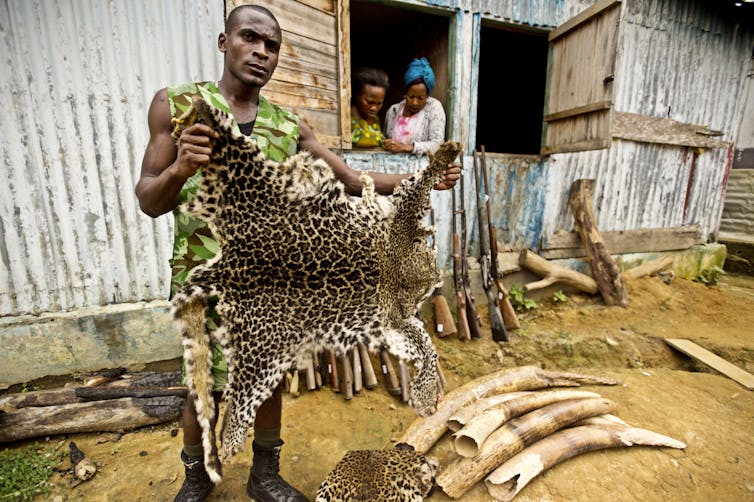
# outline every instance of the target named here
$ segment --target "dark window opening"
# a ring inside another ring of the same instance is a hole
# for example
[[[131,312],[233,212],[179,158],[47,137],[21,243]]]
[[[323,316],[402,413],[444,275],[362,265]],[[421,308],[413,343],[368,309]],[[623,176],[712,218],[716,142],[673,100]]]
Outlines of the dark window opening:
[[[501,153],[528,154],[539,154],[542,138],[542,124],[545,96],[548,44],[546,34],[541,34],[502,30],[498,27],[481,26],[476,135],[476,147],[484,145],[486,151]]]
[[[430,95],[442,102],[447,118],[446,125],[450,120],[448,113],[448,81],[449,75],[448,58],[449,18],[424,11],[390,6],[366,1],[352,0],[350,6],[351,70],[364,66],[371,66],[383,69],[389,75],[390,85],[384,103],[379,115],[382,122],[389,107],[403,99],[403,76],[407,66],[414,58],[426,57],[430,63],[435,74],[436,86]]]

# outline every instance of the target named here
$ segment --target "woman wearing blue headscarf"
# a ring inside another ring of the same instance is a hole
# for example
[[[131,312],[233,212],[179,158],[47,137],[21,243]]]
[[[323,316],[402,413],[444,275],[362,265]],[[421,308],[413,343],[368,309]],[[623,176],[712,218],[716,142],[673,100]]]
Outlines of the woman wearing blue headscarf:
[[[390,107],[386,115],[386,121],[384,147],[389,151],[395,153],[401,152],[419,154],[434,153],[444,141],[446,117],[441,103],[430,95],[435,86],[435,75],[427,59],[422,57],[414,60],[409,64],[404,75],[404,99]]]

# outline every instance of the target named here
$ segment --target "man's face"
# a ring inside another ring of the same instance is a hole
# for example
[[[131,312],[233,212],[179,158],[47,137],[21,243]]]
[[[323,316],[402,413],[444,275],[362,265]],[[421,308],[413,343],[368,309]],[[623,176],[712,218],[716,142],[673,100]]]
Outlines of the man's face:
[[[225,55],[225,67],[235,77],[246,85],[261,87],[268,82],[277,66],[281,44],[281,34],[277,23],[266,14],[249,9],[241,13],[236,23],[230,28],[230,32],[221,34],[218,41],[218,47]]]

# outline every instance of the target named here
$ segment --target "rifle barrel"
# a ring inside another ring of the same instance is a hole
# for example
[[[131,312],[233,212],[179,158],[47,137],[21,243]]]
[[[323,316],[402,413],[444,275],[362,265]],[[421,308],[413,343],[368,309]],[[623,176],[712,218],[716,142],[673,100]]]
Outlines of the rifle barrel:
[[[477,153],[475,150],[473,158],[473,163],[476,193],[479,239],[479,259],[482,276],[483,287],[488,300],[488,308],[492,337],[494,341],[508,341],[508,336],[505,327],[501,312],[498,306],[499,301],[493,290],[493,279],[490,269],[491,256],[490,255],[490,245],[488,241],[489,236],[484,228],[483,222],[486,221],[484,208],[481,199],[481,186],[477,158]]]
[[[520,328],[520,324],[514,308],[511,302],[509,293],[502,281],[502,275],[499,270],[497,261],[498,253],[496,230],[492,222],[490,205],[491,198],[489,180],[486,165],[486,155],[485,148],[482,144],[481,149],[481,165],[486,197],[486,212],[489,237],[491,261],[491,275],[497,289],[497,306],[501,313],[506,328],[512,329],[516,329]]]

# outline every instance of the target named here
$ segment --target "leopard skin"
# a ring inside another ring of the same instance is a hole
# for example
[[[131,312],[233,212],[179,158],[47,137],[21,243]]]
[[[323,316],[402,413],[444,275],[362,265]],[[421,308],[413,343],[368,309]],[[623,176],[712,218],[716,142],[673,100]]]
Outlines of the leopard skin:
[[[174,137],[193,123],[203,123],[218,131],[210,163],[203,170],[199,192],[180,210],[205,220],[220,246],[215,258],[195,268],[173,300],[173,315],[181,327],[189,390],[195,398],[198,418],[202,427],[206,469],[215,483],[221,479],[221,461],[241,451],[258,407],[270,396],[286,371],[312,352],[328,348],[341,355],[362,342],[374,353],[384,344],[393,355],[414,365],[415,376],[410,385],[410,404],[422,417],[434,412],[442,393],[436,366],[437,355],[429,335],[414,314],[441,281],[435,252],[426,239],[432,230],[422,223],[430,207],[430,191],[442,178],[443,169],[460,154],[460,143],[447,141],[430,160],[429,166],[397,186],[392,196],[376,195],[372,178],[362,173],[363,194],[360,198],[351,197],[326,163],[304,151],[281,163],[267,160],[252,139],[232,131],[232,117],[196,96],[191,108],[175,122]],[[218,451],[213,424],[217,419],[212,390],[210,336],[221,344],[228,366],[228,384],[224,392],[225,405]],[[204,314],[209,297],[216,297],[221,326],[210,334],[206,328]]]
[[[438,467],[438,461],[415,452],[410,446],[399,445],[390,450],[359,450],[347,452],[321,484],[316,495],[315,502],[421,502],[431,492]]]

